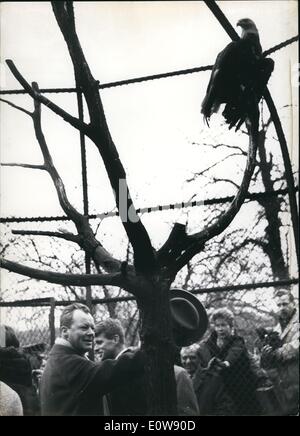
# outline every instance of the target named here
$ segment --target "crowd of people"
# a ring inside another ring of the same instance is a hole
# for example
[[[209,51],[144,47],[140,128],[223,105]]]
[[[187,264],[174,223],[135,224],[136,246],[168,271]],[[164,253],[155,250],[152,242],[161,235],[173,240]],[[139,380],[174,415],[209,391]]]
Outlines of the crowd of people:
[[[140,347],[127,347],[123,327],[119,320],[109,318],[96,323],[88,307],[80,303],[74,303],[64,308],[60,320],[60,334],[50,352],[44,366],[39,369],[37,378],[36,368],[33,372],[29,358],[21,348],[15,333],[11,327],[4,326],[4,343],[0,348],[0,415],[67,416],[74,415],[143,416],[147,415],[145,367],[145,355]],[[236,332],[234,315],[227,307],[215,308],[210,317],[210,328],[204,336],[203,326],[195,328],[203,337],[191,344],[180,345],[180,362],[173,362],[177,397],[177,411],[179,416],[216,416],[297,415],[299,404],[299,321],[295,300],[289,291],[279,290],[275,298],[278,308],[278,324],[271,329],[265,328],[261,334],[261,344],[258,359],[254,359],[247,349],[244,339]],[[95,359],[91,360],[87,356],[93,349]],[[197,307],[203,317],[203,310],[197,302]]]

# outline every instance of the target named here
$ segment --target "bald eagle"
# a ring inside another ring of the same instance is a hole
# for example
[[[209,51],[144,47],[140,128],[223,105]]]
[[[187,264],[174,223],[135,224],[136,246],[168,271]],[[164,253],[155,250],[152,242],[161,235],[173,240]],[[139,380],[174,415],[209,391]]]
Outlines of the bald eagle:
[[[213,67],[205,98],[202,103],[202,107],[201,111],[207,123],[213,113],[217,112],[221,104],[225,102],[225,107],[222,114],[229,125],[229,129],[235,126],[237,131],[249,115],[258,127],[259,112],[258,105],[268,81],[274,68],[274,62],[272,59],[263,57],[258,30],[254,22],[246,17],[238,21],[237,25],[242,28],[241,38],[237,41],[232,42],[225,47],[218,55]]]

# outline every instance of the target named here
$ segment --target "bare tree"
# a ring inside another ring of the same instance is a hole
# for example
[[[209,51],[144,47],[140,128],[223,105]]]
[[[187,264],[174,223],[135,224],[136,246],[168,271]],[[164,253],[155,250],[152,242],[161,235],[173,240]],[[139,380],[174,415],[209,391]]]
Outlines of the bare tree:
[[[34,112],[6,102],[32,118],[36,137],[44,158],[43,165],[22,164],[23,167],[45,171],[49,174],[55,186],[61,207],[70,220],[75,224],[77,233],[40,231],[37,235],[60,238],[78,244],[93,261],[98,274],[77,274],[59,273],[32,268],[6,259],[1,260],[1,268],[37,279],[69,286],[108,285],[120,287],[132,294],[136,297],[141,319],[140,334],[143,349],[146,356],[146,366],[148,413],[152,415],[176,415],[176,390],[173,367],[175,352],[172,330],[169,302],[170,287],[177,274],[193,257],[204,249],[206,243],[224,231],[235,217],[244,201],[255,166],[258,141],[258,133],[253,126],[252,120],[246,121],[249,132],[249,148],[246,166],[240,186],[234,199],[226,211],[211,224],[192,234],[187,234],[186,225],[175,223],[166,242],[158,250],[154,250],[147,232],[135,209],[126,180],[126,174],[109,130],[99,92],[99,82],[94,79],[84,55],[76,32],[73,6],[72,2],[52,2],[52,7],[58,24],[67,45],[74,69],[76,88],[83,93],[88,109],[90,123],[85,123],[72,116],[40,93],[37,83],[29,84],[16,67],[12,60],[7,60],[7,65],[14,76],[34,101]],[[45,105],[60,117],[91,140],[97,148],[103,160],[111,186],[116,196],[116,204],[125,230],[133,250],[133,264],[121,261],[111,256],[94,234],[86,216],[82,215],[70,204],[61,178],[52,160],[43,131],[41,121],[41,104]],[[121,201],[127,199],[126,208]]]
[[[249,281],[256,268],[258,273],[269,264],[269,276],[271,273],[273,279],[289,279],[289,255],[290,247],[287,241],[288,234],[291,230],[290,226],[284,219],[284,215],[288,215],[288,205],[286,196],[280,194],[281,191],[287,193],[285,174],[283,168],[274,158],[272,150],[268,151],[267,143],[267,135],[271,122],[270,116],[267,121],[262,123],[259,132],[257,165],[252,178],[252,189],[264,191],[267,195],[258,195],[256,201],[258,205],[256,215],[251,229],[242,226],[235,228],[218,238],[218,244],[213,241],[205,247],[206,258],[197,261],[201,264],[210,258],[210,268],[207,264],[207,269],[213,277],[214,281],[224,280],[224,276],[220,274],[221,268],[226,269],[227,275],[231,264],[235,265],[235,274],[230,273],[230,283],[244,273],[249,274]],[[242,158],[246,156],[245,150],[238,146],[220,143],[213,144],[205,142],[200,146],[226,153],[225,157],[217,161],[192,177],[187,182],[195,182],[204,175],[209,179],[206,186],[214,185],[230,186],[237,190],[238,186],[233,178],[218,177],[216,173],[217,169],[225,160],[229,160],[238,156]],[[216,207],[208,206],[206,213],[210,219],[216,212]],[[250,256],[254,249],[259,263],[251,265]],[[270,137],[272,147],[277,142],[276,138]],[[221,204],[219,214],[223,213],[225,206]],[[193,144],[199,145],[194,141]]]

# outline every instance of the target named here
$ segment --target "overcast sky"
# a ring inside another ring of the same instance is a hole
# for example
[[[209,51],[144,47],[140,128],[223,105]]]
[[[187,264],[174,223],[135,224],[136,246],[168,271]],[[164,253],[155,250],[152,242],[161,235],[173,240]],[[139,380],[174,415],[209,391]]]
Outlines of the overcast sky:
[[[200,111],[201,102],[205,94],[210,72],[206,72],[103,90],[101,94],[110,130],[128,174],[128,181],[137,207],[141,207],[189,200],[196,190],[203,196],[221,196],[233,193],[216,187],[201,191],[201,185],[188,185],[184,182],[195,172],[203,170],[217,159],[200,146],[202,142],[223,142],[247,146],[247,138],[241,134],[228,133],[220,116],[214,116],[210,129],[204,125]],[[74,2],[77,32],[94,77],[102,83],[213,64],[217,55],[231,40],[203,2]],[[29,82],[38,81],[40,88],[74,86],[73,70],[66,46],[48,2],[1,2],[1,87],[5,89],[21,88],[3,62],[10,57]],[[30,216],[63,215],[50,179],[45,173],[25,169],[1,167],[1,216]],[[297,34],[297,2],[293,0],[259,1],[223,1],[217,2],[233,25],[241,18],[247,17],[254,20],[259,30],[263,50],[267,49]],[[55,163],[64,180],[70,200],[77,207],[82,210],[79,134],[47,109],[43,108],[43,123],[45,135]],[[35,140],[31,119],[1,103],[1,162],[41,163],[41,155]],[[275,70],[269,83],[269,88],[281,115],[292,156],[295,162],[298,145],[292,132],[296,121],[292,111],[298,108],[282,110],[282,106],[296,102],[297,88],[291,85],[297,59],[297,43],[273,55]],[[114,207],[114,200],[98,150],[87,140],[89,196],[91,213],[101,213]],[[155,245],[163,242],[169,230],[167,217],[157,213],[143,217]],[[75,94],[50,94],[50,98],[72,114],[77,115]],[[240,178],[244,162],[220,166],[219,174]],[[31,110],[31,99],[23,96],[9,96],[10,100]],[[116,218],[106,225],[111,229],[115,226],[122,232]],[[117,239],[108,241],[109,249],[116,250]],[[280,158],[279,144],[274,143],[273,153]],[[176,219],[174,212],[169,221]]]

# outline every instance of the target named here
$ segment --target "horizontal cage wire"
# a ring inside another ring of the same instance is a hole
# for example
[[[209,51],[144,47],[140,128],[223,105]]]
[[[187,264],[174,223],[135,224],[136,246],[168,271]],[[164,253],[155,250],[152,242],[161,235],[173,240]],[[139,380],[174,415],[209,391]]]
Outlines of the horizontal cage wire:
[[[129,85],[130,84],[139,83],[151,80],[155,80],[177,76],[208,71],[212,69],[213,65],[204,66],[164,73],[136,78],[120,81],[103,84],[99,84],[99,89],[111,88],[119,86]],[[264,52],[263,55],[267,56],[295,42],[299,39],[298,35],[287,40],[272,47]],[[69,93],[80,92],[80,88],[43,88],[45,89],[40,89],[40,93]],[[0,90],[0,95],[24,94],[28,92],[23,90]]]

